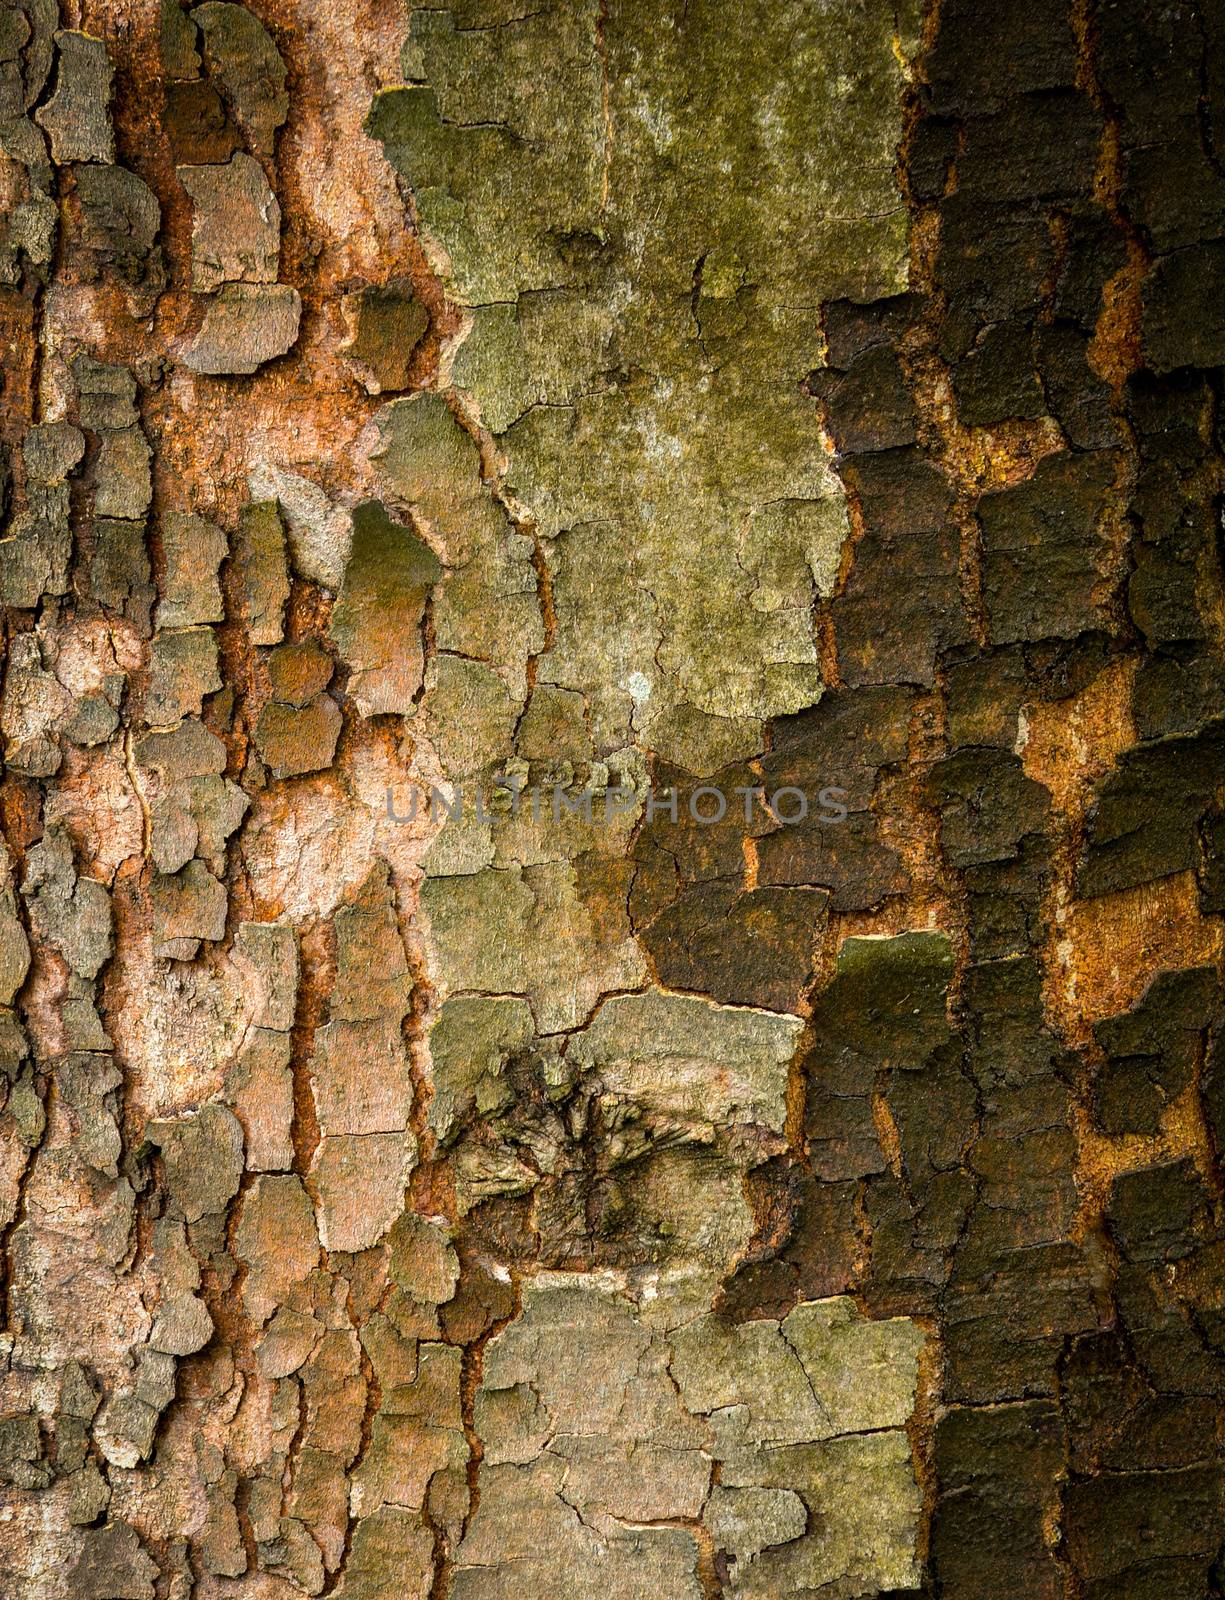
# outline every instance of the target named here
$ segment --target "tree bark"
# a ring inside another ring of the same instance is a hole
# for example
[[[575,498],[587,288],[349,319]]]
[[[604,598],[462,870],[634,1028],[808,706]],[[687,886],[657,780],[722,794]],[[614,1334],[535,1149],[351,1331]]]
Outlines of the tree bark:
[[[0,248],[4,365],[0,846],[0,1594],[39,1600],[502,1600],[794,1600],[925,1595],[952,1600],[1200,1600],[1223,1591],[1225,686],[1222,373],[1225,341],[1225,19],[1202,0],[772,0],[734,8],[703,0],[455,0],[449,9],[306,0],[3,0]]]

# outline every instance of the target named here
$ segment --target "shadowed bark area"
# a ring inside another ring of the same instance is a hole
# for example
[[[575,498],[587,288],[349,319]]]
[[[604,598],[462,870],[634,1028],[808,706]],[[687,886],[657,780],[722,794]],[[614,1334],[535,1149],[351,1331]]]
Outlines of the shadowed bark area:
[[[0,737],[0,1596],[23,1600],[640,1600],[1201,1600],[1225,1594],[1225,1054],[1221,981],[1225,903],[1225,154],[1225,22],[1205,0],[777,0],[736,9],[704,0],[459,0],[426,6],[311,0],[0,0],[0,604],[5,622]]]

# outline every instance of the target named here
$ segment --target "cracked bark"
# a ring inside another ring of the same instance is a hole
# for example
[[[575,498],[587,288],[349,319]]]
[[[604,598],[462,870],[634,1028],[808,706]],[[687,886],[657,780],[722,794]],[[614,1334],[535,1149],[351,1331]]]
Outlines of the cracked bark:
[[[0,1593],[35,1600],[405,1600],[665,1596],[1103,1600],[1221,1595],[1225,1338],[1222,1013],[1225,691],[1222,572],[1225,189],[1213,134],[1225,112],[1225,33],[1208,6],[1133,0],[941,0],[736,8],[580,0],[439,7],[4,0],[0,308],[4,331],[0,861]],[[813,797],[797,823],[768,797]]]

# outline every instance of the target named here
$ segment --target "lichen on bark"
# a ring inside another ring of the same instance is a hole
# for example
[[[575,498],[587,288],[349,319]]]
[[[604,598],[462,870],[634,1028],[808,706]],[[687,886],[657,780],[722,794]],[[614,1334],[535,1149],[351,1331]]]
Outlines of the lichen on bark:
[[[1225,1072],[1222,1027],[1225,681],[1221,558],[1225,28],[1202,0],[968,0],[646,4],[639,0],[467,0],[402,7],[304,0],[0,0],[0,311],[8,355],[0,430],[0,1304],[0,1594],[40,1600],[492,1600],[505,1594],[693,1600],[1209,1597],[1222,1589]]]

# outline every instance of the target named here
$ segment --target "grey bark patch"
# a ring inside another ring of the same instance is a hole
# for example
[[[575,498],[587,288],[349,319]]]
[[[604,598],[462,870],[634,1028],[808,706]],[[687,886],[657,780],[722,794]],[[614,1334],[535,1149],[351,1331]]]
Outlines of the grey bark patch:
[[[227,285],[205,303],[202,325],[194,337],[180,352],[179,359],[192,371],[205,375],[250,375],[267,362],[287,353],[298,338],[302,302],[297,290],[283,284],[249,285]]]
[[[53,159],[58,163],[83,162],[112,163],[115,159],[115,145],[109,110],[112,70],[104,42],[85,33],[63,30],[55,35],[58,54],[56,84],[51,98],[35,112],[35,119],[48,134]]]
[[[260,164],[245,153],[238,152],[224,165],[179,166],[175,172],[193,202],[191,289],[206,293],[232,282],[275,283],[280,253],[281,211]]]
[[[162,518],[162,542],[165,566],[155,620],[158,628],[178,628],[224,621],[224,610],[217,571],[228,552],[228,542],[224,531],[203,517],[171,511]]]
[[[284,63],[266,27],[245,7],[222,0],[209,0],[194,10],[191,18],[199,27],[203,38],[204,58],[209,71],[221,83],[257,154],[271,155],[276,132],[288,115],[289,104]]]
[[[144,1549],[134,1528],[125,1522],[115,1521],[100,1528],[87,1530],[84,1536],[80,1556],[73,1571],[73,1579],[82,1600],[155,1600],[154,1578],[158,1570],[157,1565]]]

